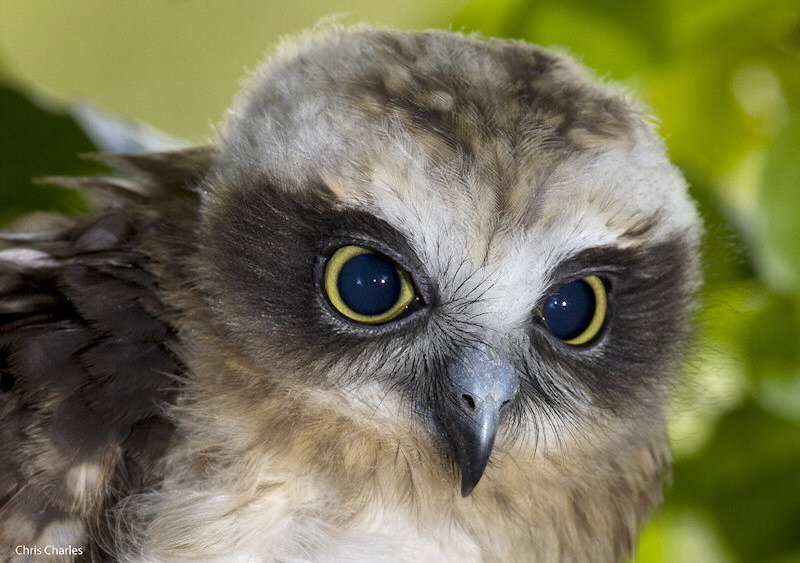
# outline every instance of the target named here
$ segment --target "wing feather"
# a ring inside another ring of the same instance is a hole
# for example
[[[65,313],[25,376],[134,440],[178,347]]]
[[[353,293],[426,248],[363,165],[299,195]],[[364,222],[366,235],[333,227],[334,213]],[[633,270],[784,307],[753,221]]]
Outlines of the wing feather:
[[[173,266],[159,270],[142,240],[152,244],[153,234],[171,231],[165,224],[176,206],[198,207],[197,196],[190,188],[198,181],[212,151],[195,149],[183,152],[110,158],[131,168],[133,180],[78,179],[67,182],[70,186],[103,192],[103,198],[90,198],[104,207],[100,213],[45,236],[3,236],[13,246],[0,251],[0,491],[0,560],[12,559],[15,546],[51,542],[81,546],[86,560],[110,560],[107,512],[120,497],[159,483],[161,461],[174,438],[174,426],[164,414],[164,406],[173,402],[179,391],[182,365],[174,350],[178,338],[172,321],[178,313],[162,302],[159,281],[154,272],[175,271]],[[159,173],[166,179],[159,186]],[[192,216],[192,210],[177,215]],[[154,254],[169,255],[169,249]]]

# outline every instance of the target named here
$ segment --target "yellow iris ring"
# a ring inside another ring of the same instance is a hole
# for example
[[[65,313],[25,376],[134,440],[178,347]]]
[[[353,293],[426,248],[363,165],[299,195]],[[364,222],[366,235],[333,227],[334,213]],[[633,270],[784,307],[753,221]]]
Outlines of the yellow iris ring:
[[[376,254],[372,249],[357,245],[347,245],[336,250],[327,261],[323,277],[324,288],[328,298],[333,307],[347,318],[362,323],[375,325],[385,323],[397,318],[414,299],[415,293],[411,279],[407,272],[399,268],[395,267],[401,282],[400,293],[396,302],[391,308],[381,314],[373,315],[363,315],[352,310],[342,299],[338,289],[338,277],[343,267],[350,259],[363,254]]]
[[[587,276],[581,280],[589,285],[593,292],[595,299],[595,308],[593,316],[587,328],[580,334],[577,337],[563,341],[568,345],[578,346],[586,344],[596,337],[602,327],[605,320],[607,309],[607,297],[605,287],[602,281],[598,276]]]

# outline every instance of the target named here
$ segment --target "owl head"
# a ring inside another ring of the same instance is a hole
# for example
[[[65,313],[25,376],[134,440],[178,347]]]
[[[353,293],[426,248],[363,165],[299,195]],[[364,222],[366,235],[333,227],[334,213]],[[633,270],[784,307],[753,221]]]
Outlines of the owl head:
[[[201,182],[195,244],[183,267],[187,273],[172,301],[187,313],[180,323],[189,371],[181,430],[189,437],[186,456],[232,465],[252,483],[279,487],[303,466],[304,490],[319,501],[336,497],[349,518],[380,498],[446,512],[467,523],[474,511],[503,515],[520,530],[551,526],[563,541],[585,528],[613,538],[611,552],[625,553],[641,517],[658,501],[668,459],[663,407],[681,357],[698,285],[699,219],[680,172],[671,163],[649,117],[618,88],[600,83],[569,57],[524,43],[441,32],[405,33],[377,29],[335,27],[284,43],[257,73],[226,118],[212,162]]]

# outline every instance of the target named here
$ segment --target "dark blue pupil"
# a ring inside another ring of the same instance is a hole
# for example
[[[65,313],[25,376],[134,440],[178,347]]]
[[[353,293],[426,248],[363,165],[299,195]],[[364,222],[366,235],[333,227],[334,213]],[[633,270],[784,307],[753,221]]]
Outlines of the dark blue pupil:
[[[394,265],[383,257],[373,254],[360,254],[347,261],[340,270],[337,281],[337,287],[341,298],[348,307],[355,312],[362,315],[376,315],[384,313],[391,309],[397,302],[401,292],[401,279]]]
[[[542,314],[549,330],[557,337],[562,340],[570,340],[577,337],[587,329],[594,315],[596,305],[594,293],[589,284],[582,280],[576,280],[562,286],[547,298],[542,309]]]

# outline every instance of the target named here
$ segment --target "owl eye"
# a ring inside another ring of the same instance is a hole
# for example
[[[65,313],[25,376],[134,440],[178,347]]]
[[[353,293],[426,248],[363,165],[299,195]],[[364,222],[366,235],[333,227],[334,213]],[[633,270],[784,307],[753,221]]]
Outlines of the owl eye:
[[[368,324],[382,324],[397,318],[415,298],[415,290],[409,274],[387,258],[366,247],[355,245],[348,245],[337,249],[326,262],[323,278],[324,289],[330,302],[336,310],[351,320]]]
[[[602,327],[606,316],[607,306],[607,297],[604,283],[596,276],[589,276],[562,285],[553,293],[546,298],[540,310],[541,317],[549,330],[552,334],[569,345],[578,346],[586,344],[596,337]]]

